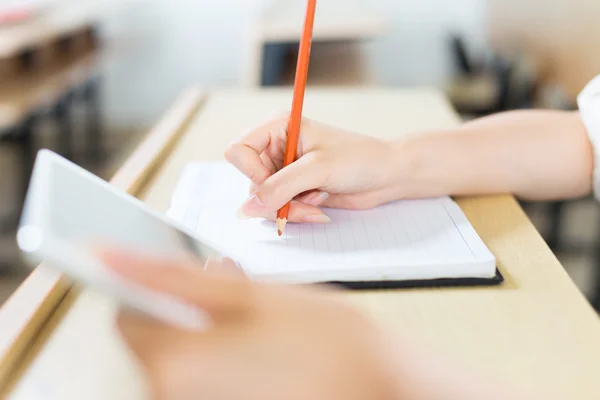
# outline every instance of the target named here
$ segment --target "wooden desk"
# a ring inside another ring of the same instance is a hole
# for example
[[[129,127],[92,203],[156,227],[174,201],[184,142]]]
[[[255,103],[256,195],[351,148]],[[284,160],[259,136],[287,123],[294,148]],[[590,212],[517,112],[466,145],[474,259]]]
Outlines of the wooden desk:
[[[114,11],[121,11],[125,8],[116,0],[97,1],[53,0],[32,17],[20,22],[0,25],[0,139],[16,145],[21,156],[22,176],[18,180],[21,185],[18,192],[23,193],[27,187],[34,155],[36,122],[49,114],[53,116],[59,128],[60,153],[69,159],[73,158],[73,128],[70,117],[71,107],[76,99],[87,105],[86,134],[87,158],[97,163],[103,156],[101,139],[100,96],[99,72],[96,64],[99,41],[97,26],[100,21]],[[15,219],[20,213],[20,208],[7,217],[0,215],[0,231],[12,230],[15,225]]]
[[[88,50],[86,53],[68,58],[45,69],[12,79],[1,86],[0,95],[0,144],[4,145],[5,141],[11,142],[21,156],[19,162],[21,174],[18,180],[19,208],[10,216],[0,216],[0,234],[13,230],[19,216],[34,162],[37,134],[36,136],[37,121],[49,114],[53,116],[58,128],[59,153],[72,160],[74,153],[72,123],[70,109],[75,100],[87,105],[85,124],[87,158],[91,161],[99,161],[103,153],[101,138],[99,99],[100,51]]]
[[[372,79],[364,62],[362,51],[359,45],[361,41],[382,35],[386,30],[388,22],[384,15],[369,5],[367,0],[328,0],[318,4],[315,20],[309,84],[332,84],[341,85],[345,84],[370,83]],[[285,54],[278,54],[287,51],[287,46],[292,46],[293,51],[297,49],[305,14],[305,2],[293,0],[278,0],[261,15],[253,25],[248,36],[248,60],[243,79],[244,83],[249,86],[261,86],[263,82],[263,70],[266,64],[285,64]],[[283,84],[291,84],[290,71],[282,65]]]
[[[600,324],[597,317],[511,196],[460,199],[460,205],[497,258],[507,283],[499,287],[404,290],[342,293],[345,299],[371,315],[384,327],[398,331],[401,335],[419,338],[434,349],[441,349],[483,372],[495,374],[498,380],[520,387],[548,392],[537,399],[600,399]],[[71,291],[59,302],[66,290],[49,291],[51,283],[59,286],[51,272],[40,268],[35,281],[25,285],[0,313],[0,353],[6,366],[6,336],[1,329],[12,328],[14,333],[27,304],[38,302],[40,296],[55,293],[56,301],[44,303],[45,313],[57,305],[33,342],[21,347],[27,350],[11,380],[17,381],[9,399],[24,399],[42,392],[61,399],[142,399],[145,389],[144,380],[116,334],[113,322],[115,303],[91,290]],[[158,143],[168,143],[150,137],[154,147],[146,145],[121,171],[113,183],[136,193],[155,209],[165,211],[180,172],[187,162],[195,160],[220,160],[224,149],[233,138],[264,119],[271,111],[289,107],[291,91],[279,89],[260,92],[223,91],[212,94],[183,130],[172,151],[165,157],[157,153]],[[459,121],[442,94],[431,90],[317,90],[306,93],[306,115],[345,128],[389,138],[408,132],[452,127]],[[151,169],[147,180],[134,179],[139,173],[139,164],[156,162],[159,167]],[[231,119],[231,110],[236,110],[236,117]]]
[[[101,159],[99,89],[93,53],[98,50],[97,23],[110,11],[115,10],[116,2],[112,0],[97,2],[66,0],[53,0],[29,18],[18,22],[0,25],[0,142],[8,142],[16,146],[21,158],[18,163],[23,174],[19,179],[19,194],[25,193],[33,163],[36,135],[36,122],[49,114],[55,117],[59,130],[60,152],[69,159],[73,158],[73,132],[70,113],[73,100],[80,99],[86,103],[88,111],[86,131],[89,157],[94,161]],[[12,230],[20,213],[21,203],[19,208],[7,216],[0,216],[0,233]],[[2,260],[3,265],[15,262]]]
[[[490,43],[497,51],[523,51],[534,58],[544,84],[560,85],[566,92],[570,101],[575,103],[577,95],[591,79],[600,73],[600,52],[597,51],[600,37],[600,2],[596,1],[544,0],[488,0],[486,10],[486,25]]]
[[[16,24],[9,24],[0,26],[0,59],[10,58],[25,50],[51,42],[95,24],[108,14],[118,10],[119,2],[115,0],[96,1],[54,0],[43,10],[32,18]]]
[[[34,110],[43,109],[52,105],[66,92],[83,84],[98,71],[99,52],[90,51],[86,56],[59,64],[48,70],[15,80],[5,85],[0,92],[0,133],[15,125]]]
[[[0,135],[18,124],[27,116],[38,109],[48,105],[77,85],[81,84],[90,77],[93,70],[93,58],[89,54],[98,49],[97,24],[110,13],[118,10],[116,1],[111,0],[100,2],[83,2],[72,0],[54,0],[32,18],[15,24],[0,25],[0,79],[5,79],[0,84]],[[65,40],[70,41],[69,47],[65,48]]]

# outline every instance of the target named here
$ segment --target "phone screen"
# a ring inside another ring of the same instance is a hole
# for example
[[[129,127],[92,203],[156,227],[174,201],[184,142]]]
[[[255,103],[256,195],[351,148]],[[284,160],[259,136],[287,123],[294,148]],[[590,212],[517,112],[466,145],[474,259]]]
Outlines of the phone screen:
[[[162,215],[151,210],[141,201],[116,189],[106,182],[51,152],[43,151],[38,156],[30,184],[20,228],[17,237],[18,244],[32,266],[36,266],[43,261],[49,266],[64,273],[71,278],[96,288],[119,299],[121,303],[164,320],[186,326],[197,326],[198,310],[164,296],[130,284],[109,271],[89,248],[112,246],[144,254],[152,254],[164,258],[192,257],[198,259],[200,268],[209,258],[229,256],[211,244],[199,239]]]
[[[118,191],[108,183],[53,153],[45,151],[38,156],[28,193],[20,230],[19,245],[25,252],[34,253],[36,243],[50,238],[56,241],[67,242],[74,246],[109,246],[114,245],[120,248],[169,257],[191,256],[204,260],[213,257],[229,256],[207,240],[202,240],[162,215],[151,210],[141,201],[125,193]]]

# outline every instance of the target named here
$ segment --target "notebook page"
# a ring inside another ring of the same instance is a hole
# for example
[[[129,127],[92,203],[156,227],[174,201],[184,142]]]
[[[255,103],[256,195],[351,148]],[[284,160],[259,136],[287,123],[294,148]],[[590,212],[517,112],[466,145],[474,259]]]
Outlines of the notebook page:
[[[250,181],[227,163],[195,163],[187,166],[177,186],[168,215],[197,233],[199,237],[208,239],[235,255],[249,275],[278,281],[303,282],[342,280],[350,281],[429,279],[471,277],[489,278],[495,275],[495,259],[478,236],[458,206],[448,197],[420,200],[397,201],[371,210],[352,210],[324,209],[333,221],[329,224],[288,224],[283,237],[277,237],[275,223],[264,220],[238,220],[237,210],[248,197]]]

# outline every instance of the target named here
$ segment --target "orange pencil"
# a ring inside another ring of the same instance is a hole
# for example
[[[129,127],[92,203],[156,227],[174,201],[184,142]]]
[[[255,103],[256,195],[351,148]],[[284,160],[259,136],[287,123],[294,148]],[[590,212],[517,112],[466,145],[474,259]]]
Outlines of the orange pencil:
[[[296,160],[296,155],[302,116],[302,112],[307,79],[312,41],[312,36],[316,6],[316,0],[308,0],[304,28],[300,44],[294,86],[293,100],[290,119],[288,124],[286,153],[285,154],[283,168],[284,168]],[[289,217],[290,203],[289,201],[277,212],[277,220],[278,236],[282,235]]]

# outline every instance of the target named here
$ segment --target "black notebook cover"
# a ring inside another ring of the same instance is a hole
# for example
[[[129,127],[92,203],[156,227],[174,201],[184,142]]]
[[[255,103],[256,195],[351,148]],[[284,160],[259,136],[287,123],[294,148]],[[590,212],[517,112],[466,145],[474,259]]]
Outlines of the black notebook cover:
[[[490,286],[499,285],[504,282],[504,278],[500,271],[496,268],[496,275],[491,278],[449,278],[425,280],[384,281],[367,281],[345,282],[330,282],[329,285],[335,286],[352,290],[376,290],[410,288],[423,288],[446,287],[475,286]]]

